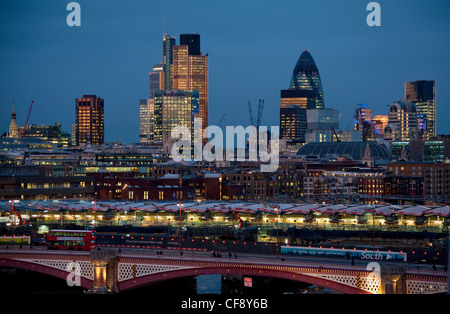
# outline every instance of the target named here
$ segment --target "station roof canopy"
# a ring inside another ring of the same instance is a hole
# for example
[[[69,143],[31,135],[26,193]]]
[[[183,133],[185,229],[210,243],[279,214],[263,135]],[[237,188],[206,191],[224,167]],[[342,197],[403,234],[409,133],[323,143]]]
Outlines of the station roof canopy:
[[[345,207],[347,206],[340,204],[336,204],[338,205],[327,205],[320,207],[316,208],[314,211],[327,214],[334,214],[348,207]]]
[[[369,210],[371,212],[373,212],[379,215],[388,216],[392,215],[393,213],[394,212],[399,209],[399,207],[391,205],[387,205],[387,206],[374,207]]]
[[[285,212],[288,212],[300,214],[309,214],[316,209],[320,207],[319,205],[315,204],[299,204],[301,205],[296,205],[290,208],[285,209]]]
[[[431,209],[426,212],[426,214],[432,214],[440,216],[449,217],[450,217],[450,206],[446,206],[444,207],[440,207]]]
[[[450,206],[397,205],[344,204],[310,204],[282,203],[236,202],[216,201],[206,202],[184,201],[182,203],[181,210],[202,213],[208,211],[227,213],[233,212],[255,214],[259,212],[272,214],[307,215],[313,212],[331,215],[338,214],[361,215],[374,213],[378,215],[386,216],[397,215],[412,216],[416,217],[426,215],[434,215],[448,218],[450,215]],[[97,202],[82,200],[54,200],[36,201],[32,201],[15,201],[14,206],[17,211],[50,211],[54,212],[65,211],[72,211],[76,212],[89,211],[95,211],[103,212],[112,210],[125,211],[137,211],[150,212],[165,211],[178,213],[180,209],[179,201],[149,201],[145,202],[123,201],[95,201]],[[12,202],[7,201],[0,201],[0,210],[10,212],[12,208]]]
[[[395,211],[396,214],[401,214],[411,216],[421,216],[427,211],[431,209],[429,207],[421,206],[409,206]]]
[[[347,214],[361,215],[361,216],[363,215],[371,209],[371,205],[358,205],[354,206],[350,206],[340,209],[339,212]]]

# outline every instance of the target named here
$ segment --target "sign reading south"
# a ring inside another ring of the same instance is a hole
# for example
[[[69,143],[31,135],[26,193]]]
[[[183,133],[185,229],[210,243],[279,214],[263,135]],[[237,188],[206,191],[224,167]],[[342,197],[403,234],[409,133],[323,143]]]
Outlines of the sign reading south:
[[[310,256],[333,257],[341,257],[356,258],[364,260],[385,261],[407,261],[407,253],[403,252],[382,251],[374,250],[341,249],[327,248],[300,247],[294,246],[281,246],[281,254],[291,255]]]

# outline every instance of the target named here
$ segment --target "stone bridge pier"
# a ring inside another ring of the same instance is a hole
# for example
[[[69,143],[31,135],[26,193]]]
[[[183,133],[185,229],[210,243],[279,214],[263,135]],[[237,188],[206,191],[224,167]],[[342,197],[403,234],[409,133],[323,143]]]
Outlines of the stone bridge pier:
[[[86,293],[93,294],[99,294],[118,293],[119,291],[117,284],[118,258],[118,251],[111,249],[100,249],[96,250],[92,250],[90,253],[90,260],[94,267],[94,278],[93,287]]]
[[[406,294],[406,275],[405,268],[400,266],[381,266],[380,279],[380,294]]]

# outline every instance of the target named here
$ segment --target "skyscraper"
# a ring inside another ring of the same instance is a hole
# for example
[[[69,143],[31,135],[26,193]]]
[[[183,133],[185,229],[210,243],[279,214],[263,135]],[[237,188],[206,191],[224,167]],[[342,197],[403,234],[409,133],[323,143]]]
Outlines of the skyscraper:
[[[305,50],[300,56],[297,62],[293,71],[289,89],[300,90],[307,90],[312,91],[315,99],[315,108],[307,108],[310,109],[319,109],[324,107],[324,98],[321,80],[320,78],[319,71],[313,58],[309,52],[309,50]]]
[[[208,76],[208,55],[203,55],[200,49],[200,34],[180,34],[180,45],[176,45],[176,38],[166,34],[163,38],[163,59],[161,65],[155,65],[150,75],[150,98],[153,102],[153,107],[149,105],[149,100],[140,100],[140,137],[141,141],[149,140],[148,134],[152,133],[154,137],[150,141],[163,143],[163,147],[167,147],[170,140],[170,131],[175,125],[193,127],[194,117],[201,118],[201,132],[208,126],[209,87]],[[148,126],[151,119],[154,128]],[[153,113],[153,119],[148,117]]]
[[[83,98],[77,98],[75,103],[76,107],[76,119],[75,123],[76,135],[76,145],[89,142],[93,145],[100,145],[104,143],[104,99],[100,98],[95,95],[83,95]]]
[[[173,54],[173,46],[175,46],[176,40],[175,38],[169,35],[165,34],[163,38],[163,68],[164,90],[172,90],[172,75],[173,57],[172,52]]]
[[[291,78],[289,88],[280,92],[280,138],[283,138],[303,143],[305,142],[305,138],[306,114],[299,114],[299,111],[293,110],[292,106],[301,108],[305,110],[310,109],[319,109],[324,108],[324,102],[322,86],[318,69],[309,51],[305,50],[300,56],[294,68]],[[292,126],[285,123],[287,121],[297,121],[297,129],[296,133],[300,138],[292,139]],[[288,111],[282,108],[290,108]],[[291,117],[287,116],[290,114],[294,115]]]
[[[173,47],[173,71],[172,69],[173,79],[172,90],[198,91],[199,95],[199,111],[198,115],[202,120],[202,130],[208,126],[209,89],[208,74],[208,55],[203,55],[200,49],[200,35],[196,34],[181,34],[180,38],[181,44]]]
[[[405,82],[405,98],[415,104],[419,121],[419,138],[426,140],[437,135],[436,124],[436,81],[418,80],[420,81]]]

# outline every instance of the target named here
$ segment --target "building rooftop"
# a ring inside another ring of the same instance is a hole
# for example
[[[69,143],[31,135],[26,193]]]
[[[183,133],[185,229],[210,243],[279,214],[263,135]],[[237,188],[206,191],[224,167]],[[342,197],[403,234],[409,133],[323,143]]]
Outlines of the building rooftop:
[[[301,147],[297,153],[297,155],[316,155],[320,157],[327,155],[346,156],[354,160],[360,160],[364,155],[365,150],[368,144],[371,152],[372,157],[375,159],[390,159],[391,155],[387,148],[383,145],[376,142],[311,142]]]

